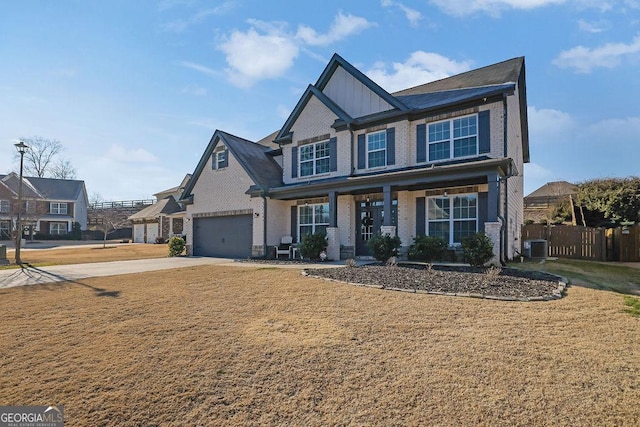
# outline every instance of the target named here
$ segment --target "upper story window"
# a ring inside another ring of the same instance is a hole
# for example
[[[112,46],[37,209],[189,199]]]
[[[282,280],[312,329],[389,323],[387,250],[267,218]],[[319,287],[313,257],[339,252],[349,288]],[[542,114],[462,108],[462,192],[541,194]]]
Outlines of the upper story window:
[[[66,203],[52,202],[50,204],[50,213],[53,214],[67,214],[68,212],[68,204]]]
[[[299,147],[300,167],[300,176],[307,176],[326,173],[330,172],[330,146],[329,141],[319,142],[319,143],[304,145]]]
[[[25,201],[25,212],[29,214],[32,214],[36,212],[36,201],[32,200],[29,200]]]
[[[466,195],[461,195],[437,197],[428,198],[427,222],[428,230],[427,235],[441,237],[449,244],[460,244],[463,238],[477,232],[478,219],[477,198],[477,194],[470,194]]]
[[[227,154],[226,149],[225,151],[221,151],[216,154],[216,168],[218,169],[226,167],[227,163]]]
[[[385,131],[384,131],[367,134],[367,164],[369,168],[384,166],[387,164],[386,151],[387,153],[387,140]]]
[[[9,200],[0,200],[0,213],[9,213],[10,208],[10,204]]]
[[[434,123],[428,125],[428,147],[429,161],[433,161],[454,158],[478,155],[478,134],[477,115],[473,115],[450,120]]]

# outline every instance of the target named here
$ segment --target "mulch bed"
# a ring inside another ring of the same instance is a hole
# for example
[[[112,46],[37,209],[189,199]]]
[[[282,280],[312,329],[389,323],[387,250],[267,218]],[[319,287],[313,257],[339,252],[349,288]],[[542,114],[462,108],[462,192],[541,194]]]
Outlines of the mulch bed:
[[[304,274],[315,277],[361,285],[375,286],[380,288],[414,292],[517,301],[536,301],[557,299],[562,297],[566,284],[558,277],[550,274],[505,268],[484,269],[461,266],[429,266],[410,264],[400,264],[396,266],[370,265],[356,267],[311,269],[305,270]]]

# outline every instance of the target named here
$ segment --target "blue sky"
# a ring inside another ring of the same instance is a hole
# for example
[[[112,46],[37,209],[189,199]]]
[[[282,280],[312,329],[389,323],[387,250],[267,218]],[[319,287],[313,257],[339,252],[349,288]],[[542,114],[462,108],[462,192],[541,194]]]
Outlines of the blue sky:
[[[526,56],[531,162],[525,169],[525,195],[548,181],[565,180],[576,182],[596,177],[640,175],[640,0],[463,0],[241,1],[167,0],[149,1],[26,0],[0,3],[0,174],[15,169],[13,140],[37,135],[63,142],[64,156],[72,162],[90,194],[99,193],[105,201],[150,198],[153,193],[178,185],[185,174],[193,171],[215,128],[255,141],[280,128],[308,84],[314,83],[335,51],[390,92],[519,56]]]

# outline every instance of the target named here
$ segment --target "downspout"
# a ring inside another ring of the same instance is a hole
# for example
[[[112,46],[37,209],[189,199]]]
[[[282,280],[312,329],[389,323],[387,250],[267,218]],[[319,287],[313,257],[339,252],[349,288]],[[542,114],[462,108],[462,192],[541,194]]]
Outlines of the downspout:
[[[501,263],[506,266],[507,254],[506,254],[509,242],[508,237],[509,236],[508,223],[509,216],[508,212],[508,184],[507,180],[511,175],[511,166],[504,178],[504,187],[505,191],[504,200],[504,212],[503,223],[501,228],[503,235],[503,239],[501,255]],[[507,97],[505,93],[503,96],[503,157],[508,158],[508,118]]]
[[[352,177],[355,173],[354,158],[355,158],[354,147],[354,131],[353,131],[351,122],[347,123],[347,129],[348,129],[350,133],[350,148],[351,152],[350,159],[350,174]]]
[[[264,188],[262,191],[262,195],[261,196],[263,200],[263,255],[265,259],[267,256],[267,201],[266,192]]]

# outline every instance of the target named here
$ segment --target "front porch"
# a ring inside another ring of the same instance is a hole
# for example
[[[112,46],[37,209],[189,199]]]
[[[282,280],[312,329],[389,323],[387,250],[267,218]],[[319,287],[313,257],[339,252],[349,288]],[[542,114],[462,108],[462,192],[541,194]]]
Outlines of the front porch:
[[[489,160],[481,170],[459,170],[455,173],[437,174],[431,169],[421,170],[421,174],[411,171],[405,173],[346,178],[330,187],[325,183],[310,183],[303,187],[296,185],[270,190],[271,203],[269,209],[282,212],[289,208],[289,224],[275,224],[267,230],[267,241],[279,240],[282,236],[290,233],[296,243],[304,233],[326,232],[328,240],[327,259],[336,260],[368,256],[367,241],[377,233],[399,236],[402,242],[401,252],[404,258],[415,237],[422,234],[440,236],[446,240],[454,252],[462,237],[480,231],[485,232],[493,242],[496,264],[504,259],[504,233],[501,217],[501,178],[506,175],[508,160]],[[283,215],[275,214],[281,220]]]

